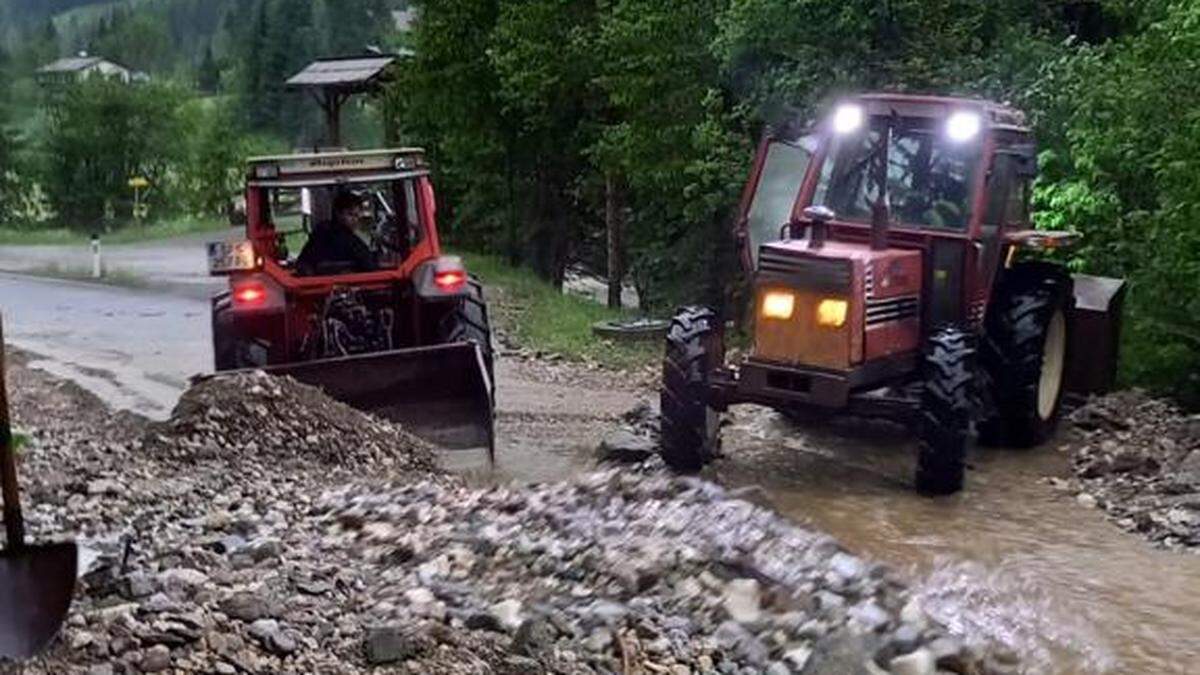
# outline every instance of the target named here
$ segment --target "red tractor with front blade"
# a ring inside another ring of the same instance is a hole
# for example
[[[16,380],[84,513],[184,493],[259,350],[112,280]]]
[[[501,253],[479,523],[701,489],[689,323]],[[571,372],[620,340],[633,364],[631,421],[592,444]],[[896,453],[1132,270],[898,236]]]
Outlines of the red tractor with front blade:
[[[443,255],[438,237],[435,197],[423,153],[419,148],[255,158],[249,161],[246,188],[246,240],[210,243],[208,252],[211,273],[228,276],[229,288],[211,301],[215,370],[257,369],[292,377],[318,387],[347,404],[401,423],[442,446],[455,448],[484,447],[494,451],[493,417],[494,401],[491,330],[481,285],[468,275],[460,258]],[[353,226],[342,223],[344,212],[352,215]]]
[[[746,190],[736,231],[748,269],[752,270],[755,308],[752,352],[738,364],[726,364],[722,320],[709,308],[685,307],[674,319],[667,338],[661,397],[663,458],[675,469],[697,471],[719,454],[720,413],[738,402],[766,405],[798,418],[842,414],[885,417],[911,425],[920,441],[915,483],[922,493],[942,496],[962,489],[967,449],[973,439],[1022,448],[1046,441],[1059,416],[1064,390],[1100,391],[1113,383],[1123,282],[1069,274],[1063,266],[1020,255],[1069,245],[1074,234],[1034,230],[1029,209],[1031,184],[1037,172],[1036,149],[1023,114],[1009,107],[973,100],[876,93],[842,101],[809,133],[780,129],[764,139]]]

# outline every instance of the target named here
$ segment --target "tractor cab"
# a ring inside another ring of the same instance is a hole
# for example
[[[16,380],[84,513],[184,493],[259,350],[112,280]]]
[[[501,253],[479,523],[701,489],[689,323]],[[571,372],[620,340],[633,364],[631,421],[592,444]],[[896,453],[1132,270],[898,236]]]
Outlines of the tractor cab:
[[[847,311],[847,320],[860,319],[859,327],[866,330],[868,308],[876,326],[880,316],[922,317],[924,326],[952,322],[979,325],[995,274],[1008,252],[1020,245],[1045,248],[1070,242],[1067,233],[1033,233],[1029,209],[1030,185],[1036,174],[1036,150],[1022,113],[1008,107],[982,101],[880,94],[863,96],[840,103],[810,134],[777,133],[765,141],[744,201],[739,233],[746,263],[761,274],[777,274],[799,259],[827,261],[836,268],[850,264],[849,276],[862,285],[861,304]],[[917,332],[910,321],[902,330],[892,325],[887,340],[860,338],[872,348],[843,360],[846,367],[866,357],[914,349]],[[836,262],[848,256],[861,258],[861,264]],[[908,333],[908,339],[895,340],[897,332]]]
[[[210,270],[217,275],[254,265],[276,278],[324,278],[356,273],[405,274],[415,265],[438,256],[439,248],[435,224],[436,204],[423,153],[415,148],[383,151],[347,152],[255,158],[249,160],[246,188],[246,241],[225,246],[218,243],[210,249]],[[354,269],[341,260],[323,260],[306,268],[297,264],[302,251],[316,232],[338,228],[334,203],[352,199],[357,222],[351,229],[370,253],[368,269]],[[239,258],[237,254],[253,249],[256,259]],[[318,286],[319,282],[301,285]]]

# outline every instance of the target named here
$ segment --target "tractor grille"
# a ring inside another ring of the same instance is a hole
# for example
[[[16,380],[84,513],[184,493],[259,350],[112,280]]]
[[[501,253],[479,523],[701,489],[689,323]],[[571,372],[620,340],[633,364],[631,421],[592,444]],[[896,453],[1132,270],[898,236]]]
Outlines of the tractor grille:
[[[842,289],[849,288],[851,281],[850,261],[825,259],[813,257],[793,255],[768,246],[764,246],[760,249],[759,262],[759,273],[781,277],[800,287]]]
[[[919,300],[917,296],[902,296],[902,297],[883,299],[872,299],[867,301],[866,318],[867,327],[887,322],[914,317],[918,315],[919,307]]]

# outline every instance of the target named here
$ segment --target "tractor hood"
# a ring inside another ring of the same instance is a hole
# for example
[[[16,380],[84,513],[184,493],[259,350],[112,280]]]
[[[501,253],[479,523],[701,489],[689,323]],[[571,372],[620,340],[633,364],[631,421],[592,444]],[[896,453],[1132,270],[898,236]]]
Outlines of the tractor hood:
[[[875,359],[910,354],[917,349],[920,332],[920,301],[923,278],[921,251],[894,248],[872,249],[870,245],[829,240],[820,249],[811,249],[805,239],[762,245],[755,279],[757,316],[754,358],[775,363],[847,371]]]

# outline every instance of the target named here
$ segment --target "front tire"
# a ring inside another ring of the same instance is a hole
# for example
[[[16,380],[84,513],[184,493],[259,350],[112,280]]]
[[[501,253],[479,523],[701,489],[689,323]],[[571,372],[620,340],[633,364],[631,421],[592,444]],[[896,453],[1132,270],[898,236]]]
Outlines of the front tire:
[[[712,310],[701,307],[688,307],[681,310],[672,321],[666,340],[662,386],[660,394],[661,422],[661,454],[665,463],[674,470],[682,472],[698,472],[717,456],[720,448],[720,414],[707,403],[707,388],[710,371],[724,361],[723,337],[719,321]]]
[[[923,383],[918,433],[919,437],[919,451],[916,475],[916,487],[920,493],[931,496],[949,495],[960,491],[964,485],[966,453],[971,439],[975,350],[967,333],[956,327],[946,327],[935,332],[928,340],[923,363]]]
[[[993,382],[992,393],[996,408],[994,416],[987,426],[989,442],[1021,448],[1032,447],[1043,443],[1052,435],[1060,414],[1069,339],[1067,316],[1073,305],[1073,281],[1061,267],[1047,263],[1024,263],[1008,271],[996,293],[995,306],[989,311],[984,362]]]

